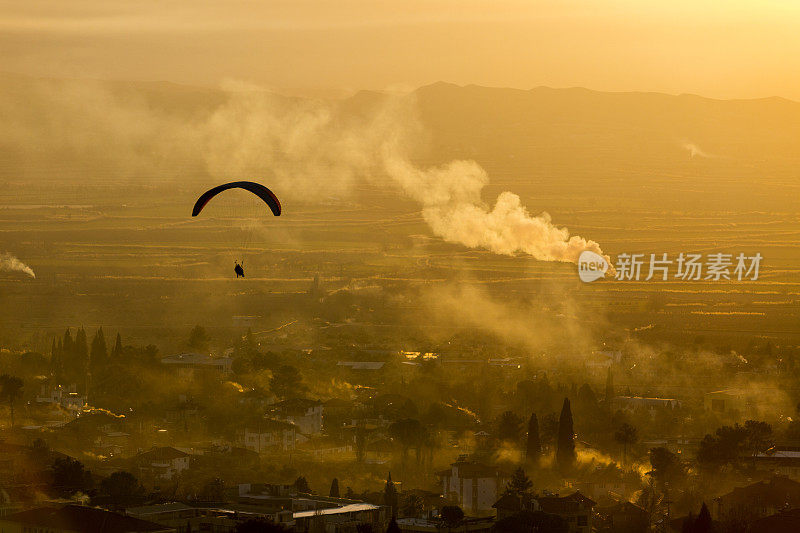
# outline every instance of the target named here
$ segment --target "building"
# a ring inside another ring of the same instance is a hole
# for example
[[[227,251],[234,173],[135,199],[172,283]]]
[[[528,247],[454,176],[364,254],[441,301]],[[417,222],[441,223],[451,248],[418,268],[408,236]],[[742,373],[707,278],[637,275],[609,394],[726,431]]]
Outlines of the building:
[[[457,461],[451,464],[451,468],[438,473],[442,483],[442,492],[445,498],[457,503],[463,509],[466,514],[477,515],[493,513],[493,505],[498,499],[510,476],[496,467],[490,466],[475,462],[468,461],[466,456],[461,455]]]
[[[783,476],[776,476],[768,480],[755,483],[743,487],[735,488],[730,492],[719,497],[714,500],[714,505],[710,507],[713,519],[722,521],[733,519],[741,520],[747,522],[772,515],[784,510],[800,507],[800,483]]]
[[[185,378],[192,378],[197,372],[210,373],[229,374],[232,370],[232,358],[227,356],[219,357],[213,357],[210,355],[194,353],[180,353],[161,358],[161,364],[176,371],[179,376]]]
[[[328,533],[348,533],[354,531],[358,524],[371,524],[374,530],[379,531],[383,530],[387,521],[389,520],[390,508],[385,506],[379,506],[367,503],[354,503],[342,506],[294,512],[293,517],[295,524],[295,531],[324,531]]]
[[[794,446],[776,446],[764,452],[751,456],[743,457],[742,460],[746,462],[750,462],[756,470],[769,472],[775,474],[797,479],[800,478],[800,447]]]
[[[133,458],[133,462],[137,468],[140,478],[152,481],[163,481],[170,480],[190,467],[190,454],[172,447],[158,447],[139,454]]]
[[[338,361],[336,366],[346,367],[352,370],[357,371],[376,371],[380,370],[385,366],[385,362],[379,361]]]
[[[571,484],[573,489],[597,502],[608,503],[629,498],[641,488],[641,480],[638,475],[623,471],[614,465],[598,466],[598,467],[585,473],[581,480]]]
[[[627,501],[622,501],[615,504],[597,509],[595,517],[597,522],[595,525],[596,530],[601,533],[646,533],[649,529],[650,522],[648,514],[646,510],[639,506]]]
[[[497,520],[501,520],[513,517],[524,511],[530,511],[535,512],[541,510],[538,502],[533,495],[525,493],[526,494],[505,494],[492,505],[496,510],[496,516]]]
[[[544,496],[536,498],[541,510],[546,513],[558,515],[568,523],[568,533],[590,533],[592,530],[592,510],[596,503],[592,500],[584,496],[579,491],[567,496]]]
[[[173,528],[180,533],[186,531],[187,525],[193,531],[206,531],[225,532],[234,531],[238,523],[253,519],[280,525],[286,528],[293,527],[292,511],[279,506],[265,505],[252,505],[237,503],[201,503],[190,505],[178,502],[159,504],[129,508],[125,511],[127,515]]]
[[[296,398],[279,402],[273,407],[272,412],[275,417],[295,425],[299,433],[307,437],[321,435],[322,431],[323,412],[324,410],[322,402],[318,400]]]
[[[77,387],[74,383],[68,388],[61,385],[51,386],[47,384],[42,384],[39,393],[36,398],[36,403],[44,403],[58,405],[75,416],[86,404],[85,397],[77,392]]]
[[[4,533],[136,533],[140,532],[157,533],[175,533],[177,529],[152,522],[96,508],[74,505],[67,505],[60,507],[43,507],[31,509],[9,515],[0,519],[0,530]]]
[[[436,519],[406,517],[397,519],[397,523],[399,527],[400,531],[410,533],[440,533],[447,530],[442,528],[442,523]],[[490,517],[484,517],[482,518],[466,518],[457,528],[453,528],[453,532],[464,533],[477,533],[490,532],[494,530],[494,519]]]
[[[294,449],[297,441],[297,426],[292,423],[284,421],[272,419],[264,419],[258,422],[258,427],[251,429],[245,427],[243,438],[243,444],[246,449],[261,453],[278,450],[286,451]]]
[[[795,533],[800,531],[800,509],[791,509],[774,514],[754,521],[751,525],[751,531],[775,533]]]
[[[653,398],[629,396],[619,396],[614,398],[613,403],[615,408],[632,412],[646,412],[653,416],[660,410],[674,409],[682,407],[680,400],[669,398]]]
[[[704,396],[704,409],[718,413],[743,414],[747,409],[747,403],[744,393],[737,389],[725,389],[706,393]]]
[[[497,520],[513,519],[523,512],[540,513],[557,516],[567,524],[569,533],[590,533],[592,529],[592,507],[596,505],[594,501],[584,496],[579,491],[570,495],[562,497],[555,495],[538,496],[529,494],[505,494],[493,505],[497,513]]]

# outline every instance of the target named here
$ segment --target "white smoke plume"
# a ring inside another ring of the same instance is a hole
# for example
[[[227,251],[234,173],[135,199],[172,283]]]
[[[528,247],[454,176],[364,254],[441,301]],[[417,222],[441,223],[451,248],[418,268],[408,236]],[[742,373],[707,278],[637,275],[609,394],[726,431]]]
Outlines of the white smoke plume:
[[[699,157],[708,158],[712,156],[701,149],[697,144],[687,141],[682,143],[682,147],[689,152],[691,158]]]
[[[10,253],[7,252],[0,255],[0,270],[7,271],[18,271],[26,274],[32,278],[36,278],[34,271],[27,265]]]
[[[341,123],[332,105],[322,102],[299,103],[294,107],[276,101],[263,93],[234,86],[228,103],[216,112],[209,123],[210,143],[205,156],[210,170],[221,177],[231,174],[258,175],[269,169],[270,177],[284,193],[305,200],[310,198],[342,193],[362,179],[376,180],[375,174],[384,175],[407,196],[421,204],[423,217],[435,235],[449,242],[509,255],[521,252],[543,261],[577,262],[580,253],[586,249],[604,255],[597,242],[570,235],[568,229],[555,226],[547,212],[534,216],[527,210],[519,196],[511,192],[504,192],[497,197],[493,207],[486,206],[481,199],[482,190],[490,181],[486,171],[476,161],[458,160],[439,166],[424,169],[413,164],[408,154],[413,144],[425,135],[416,116],[413,98],[390,98],[363,121]]]
[[[555,226],[546,212],[534,217],[523,204],[519,196],[509,191],[500,194],[491,208],[482,204],[481,191],[489,181],[485,170],[473,161],[454,161],[444,166],[427,170],[421,170],[396,154],[385,157],[386,172],[401,185],[407,195],[415,199],[423,206],[423,216],[434,234],[449,242],[458,243],[471,248],[484,248],[498,254],[509,255],[521,252],[543,261],[577,262],[580,252],[590,250],[602,255],[602,251],[598,243],[578,236],[570,236],[568,229]]]

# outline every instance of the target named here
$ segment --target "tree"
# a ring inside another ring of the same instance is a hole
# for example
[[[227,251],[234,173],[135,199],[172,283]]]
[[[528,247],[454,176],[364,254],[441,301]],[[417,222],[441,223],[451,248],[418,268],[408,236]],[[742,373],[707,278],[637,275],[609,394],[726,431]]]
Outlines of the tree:
[[[337,478],[333,478],[330,489],[329,494],[330,497],[339,498],[340,496],[339,483]]]
[[[395,518],[396,517],[392,517],[390,521],[386,530],[386,533],[399,533],[402,531],[401,530]]]
[[[505,441],[518,442],[520,439],[522,420],[517,415],[510,411],[505,411],[500,416],[498,420],[497,434],[499,439]]]
[[[540,426],[540,437],[543,447],[551,448],[557,440],[559,425],[558,417],[556,413],[547,413],[542,419]]]
[[[94,368],[103,368],[107,363],[108,356],[107,351],[107,347],[102,327],[99,327],[92,340],[90,354],[90,365]]]
[[[614,387],[613,376],[611,367],[609,367],[607,373],[605,388],[605,400],[606,404],[610,406],[612,401],[615,396],[614,391]]]
[[[202,326],[196,325],[191,331],[189,336],[188,345],[191,348],[198,350],[204,351],[208,349],[210,341],[210,338]]]
[[[747,435],[745,446],[749,455],[755,455],[764,451],[772,447],[774,443],[772,426],[767,422],[752,420],[747,420],[744,425]]]
[[[405,464],[408,452],[411,447],[420,447],[420,439],[423,433],[423,428],[420,422],[415,419],[406,418],[395,421],[388,428],[389,435],[401,445],[402,453],[401,459],[404,466]]]
[[[74,343],[74,365],[73,370],[80,374],[84,373],[88,367],[89,357],[89,352],[86,333],[83,327],[80,327],[77,332]]]
[[[545,513],[541,511],[523,511],[519,513],[496,521],[494,529],[495,533],[568,533],[569,529],[569,524],[565,519],[557,515]]]
[[[556,459],[558,467],[563,471],[569,470],[574,466],[576,459],[576,454],[575,450],[573,421],[569,399],[565,397],[559,419],[557,442]]]
[[[389,471],[384,490],[384,504],[391,508],[391,516],[394,517],[396,516],[398,503],[398,498],[397,491],[391,478],[391,474]]]
[[[58,379],[62,372],[62,357],[60,345],[60,339],[58,345],[55,338],[53,338],[51,350],[50,369],[50,373]]]
[[[217,502],[225,502],[225,485],[223,480],[219,478],[215,478],[207,483],[203,488],[201,496],[204,501]]]
[[[526,459],[529,465],[536,465],[541,455],[541,444],[539,432],[538,418],[534,412],[529,419],[528,424],[528,429],[526,445]]]
[[[732,426],[723,426],[717,429],[714,435],[707,434],[700,443],[697,454],[697,461],[700,466],[707,469],[715,470],[727,465],[738,466],[741,458],[747,452],[750,435],[746,427],[736,424]]]
[[[515,470],[515,471],[506,487],[506,493],[509,494],[520,495],[527,492],[532,488],[533,484],[527,476],[524,470],[520,467]]]
[[[686,472],[686,468],[680,460],[678,456],[667,449],[663,447],[656,447],[650,449],[648,453],[652,470],[651,471],[654,478],[662,487],[667,483],[674,483],[684,476]]]
[[[633,426],[627,423],[623,423],[614,433],[614,440],[623,446],[623,462],[625,462],[627,458],[628,447],[638,441],[638,430]]]
[[[303,394],[306,389],[302,382],[302,377],[299,371],[296,367],[289,365],[281,365],[274,371],[270,381],[270,388],[273,393],[280,398],[285,399],[291,397],[297,397]]]
[[[10,408],[11,426],[13,429],[15,422],[15,403],[17,399],[21,397],[24,384],[20,378],[6,374],[0,375],[0,398],[7,402]]]
[[[700,511],[697,518],[692,526],[692,533],[711,533],[712,529],[712,519],[709,511],[704,501]]]
[[[295,488],[298,493],[302,493],[309,494],[312,492],[310,487],[305,477],[300,475],[296,480],[294,484]]]
[[[63,352],[67,357],[71,357],[73,353],[73,340],[71,334],[70,328],[67,328],[64,334],[62,348]]]
[[[93,482],[91,472],[85,470],[84,465],[78,461],[68,457],[56,459],[53,464],[53,481],[52,486],[57,495],[63,497],[68,497],[77,492],[86,492],[93,487]]]
[[[123,471],[117,471],[112,474],[101,482],[101,491],[108,496],[112,506],[117,508],[124,507],[140,502],[144,495],[144,489],[133,474]]]
[[[116,336],[115,342],[111,354],[111,359],[117,361],[121,358],[122,353],[123,349],[121,337],[119,331]]]
[[[464,512],[459,506],[453,505],[444,505],[440,511],[440,520],[443,526],[447,528],[449,532],[451,529],[460,525],[464,519]]]
[[[403,516],[417,518],[421,516],[425,508],[425,503],[422,497],[417,494],[411,493],[407,498],[403,507]]]

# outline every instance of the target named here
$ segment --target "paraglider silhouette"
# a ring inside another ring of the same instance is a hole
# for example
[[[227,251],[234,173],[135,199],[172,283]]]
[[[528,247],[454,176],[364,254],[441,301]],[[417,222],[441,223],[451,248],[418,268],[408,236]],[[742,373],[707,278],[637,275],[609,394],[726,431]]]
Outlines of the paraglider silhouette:
[[[192,216],[196,217],[206,206],[210,202],[219,194],[230,189],[242,189],[255,195],[267,205],[274,216],[280,216],[281,212],[281,206],[279,201],[275,194],[266,187],[256,182],[244,181],[237,181],[224,184],[215,187],[203,193],[195,202],[192,212]],[[236,259],[234,269],[237,279],[245,276],[243,266],[243,261]],[[238,214],[238,202],[233,212]],[[251,233],[245,229],[242,233],[246,234]]]
[[[247,181],[238,181],[217,186],[203,193],[197,200],[193,208],[192,217],[197,216],[213,197],[224,191],[235,188],[240,188],[251,192],[263,200],[269,207],[272,212],[275,216],[280,216],[281,212],[281,206],[276,196],[266,187],[258,183]]]

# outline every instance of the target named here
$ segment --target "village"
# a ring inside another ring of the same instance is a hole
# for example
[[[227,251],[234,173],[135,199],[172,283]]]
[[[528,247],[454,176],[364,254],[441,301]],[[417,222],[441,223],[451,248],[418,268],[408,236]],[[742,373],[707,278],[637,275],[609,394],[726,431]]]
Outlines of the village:
[[[126,346],[119,336],[107,347],[102,328],[89,341],[83,328],[53,341],[52,354],[15,354],[25,379],[3,375],[2,391],[9,422],[2,431],[2,526],[47,528],[64,519],[79,521],[118,520],[120,531],[377,531],[496,531],[611,532],[683,531],[686,523],[744,524],[748,527],[792,527],[800,517],[800,426],[788,419],[772,425],[757,418],[775,407],[775,398],[745,387],[659,396],[618,384],[634,356],[622,350],[599,350],[580,358],[580,366],[545,370],[520,357],[458,356],[456,352],[397,350],[362,347],[343,351],[320,347],[291,350],[292,328],[281,331],[282,353],[266,350],[249,330],[233,347],[211,350],[208,335],[199,326],[191,330],[187,344],[195,350],[161,356],[155,347]],[[771,366],[764,357],[764,375],[789,377],[791,369]],[[462,386],[473,379],[483,380],[486,397]],[[338,388],[318,382],[320,366],[329,371]],[[725,370],[734,384],[742,369],[733,360]],[[87,380],[78,383],[71,368],[85,368]],[[137,401],[126,400],[132,385],[144,394]],[[604,376],[600,383],[578,383],[582,376]],[[55,503],[63,505],[55,518],[43,512]],[[169,394],[152,389],[165,381],[172,384]],[[639,376],[644,391],[655,374]],[[119,374],[138,383],[119,382]]]

